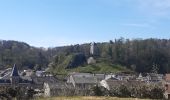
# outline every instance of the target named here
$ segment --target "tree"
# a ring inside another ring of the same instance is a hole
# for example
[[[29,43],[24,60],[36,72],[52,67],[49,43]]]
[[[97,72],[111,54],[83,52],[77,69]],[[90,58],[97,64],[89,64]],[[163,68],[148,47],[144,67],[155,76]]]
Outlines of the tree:
[[[95,86],[92,88],[92,92],[93,91],[95,96],[103,96],[103,92],[99,86]]]

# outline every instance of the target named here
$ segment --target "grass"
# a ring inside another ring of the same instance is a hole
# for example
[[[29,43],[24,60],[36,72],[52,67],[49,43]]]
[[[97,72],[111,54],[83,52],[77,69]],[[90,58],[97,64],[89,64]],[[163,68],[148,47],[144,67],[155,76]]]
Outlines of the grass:
[[[82,96],[80,97],[57,97],[45,98],[41,98],[36,100],[152,100],[150,99],[145,99],[131,98],[124,98],[110,97],[91,97],[93,96],[87,97]]]
[[[94,64],[87,65],[89,64],[87,64],[81,65],[75,68],[66,69],[66,68],[71,60],[72,58],[72,56],[68,56],[65,60],[61,61],[63,62],[56,67],[55,65],[50,71],[54,73],[61,74],[67,74],[71,72],[75,72],[88,73],[111,73],[126,72],[130,72],[132,71],[128,69],[124,66],[119,65],[117,64],[113,64],[112,61],[108,60],[110,59],[104,58],[96,59],[96,63]]]
[[[99,73],[112,73],[124,71],[130,71],[123,66],[117,65],[116,65],[109,63],[104,62],[100,62],[98,63],[90,65],[82,66],[69,70],[72,72],[84,72]]]

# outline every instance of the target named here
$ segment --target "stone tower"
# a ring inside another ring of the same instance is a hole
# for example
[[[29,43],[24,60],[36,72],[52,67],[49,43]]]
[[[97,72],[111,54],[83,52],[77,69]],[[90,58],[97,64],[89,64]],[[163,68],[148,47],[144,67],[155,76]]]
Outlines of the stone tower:
[[[93,51],[95,51],[94,48],[95,43],[93,41],[90,45],[90,56],[87,61],[88,64],[95,64],[96,63],[96,59],[95,61],[94,57],[95,52]]]
[[[90,45],[90,54],[93,55],[94,55],[94,44],[96,43],[92,42]]]

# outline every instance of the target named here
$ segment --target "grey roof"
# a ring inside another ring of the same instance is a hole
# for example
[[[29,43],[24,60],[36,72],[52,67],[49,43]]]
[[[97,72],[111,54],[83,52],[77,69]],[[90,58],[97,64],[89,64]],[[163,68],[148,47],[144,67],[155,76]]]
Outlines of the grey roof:
[[[85,76],[80,76],[82,77],[74,75],[73,74],[73,78],[76,84],[77,83],[89,83],[89,84],[93,83],[97,83],[97,79],[93,76],[87,76],[89,77]]]
[[[151,80],[162,80],[163,78],[163,74],[160,74],[150,73],[146,76],[149,77],[150,77]]]
[[[98,79],[96,80],[100,80],[100,81],[105,79],[105,74],[95,74],[94,76]]]
[[[8,73],[1,78],[3,79],[10,79],[11,75],[10,77],[11,73]]]
[[[1,71],[0,73],[1,77],[2,77],[7,74],[10,73],[11,73],[12,69],[13,68],[8,68],[6,69]]]
[[[72,73],[71,75],[82,77],[82,76],[91,77],[94,75],[90,73]]]
[[[14,65],[10,76],[14,77],[19,76],[18,71],[18,70],[15,64]]]

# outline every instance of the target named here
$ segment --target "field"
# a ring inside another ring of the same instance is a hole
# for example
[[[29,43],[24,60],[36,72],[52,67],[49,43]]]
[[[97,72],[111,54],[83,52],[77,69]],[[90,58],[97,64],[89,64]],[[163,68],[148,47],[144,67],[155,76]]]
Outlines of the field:
[[[131,71],[124,66],[112,64],[112,63],[108,61],[104,61],[103,59],[101,60],[96,61],[98,62],[98,63],[90,65],[79,66],[79,67],[71,69],[70,72],[76,72],[89,73],[87,72],[94,73],[110,73],[123,72],[121,71],[125,72],[129,72]]]
[[[151,100],[149,99],[145,99],[131,98],[124,98],[110,97],[54,97],[50,98],[41,98],[37,100]]]

